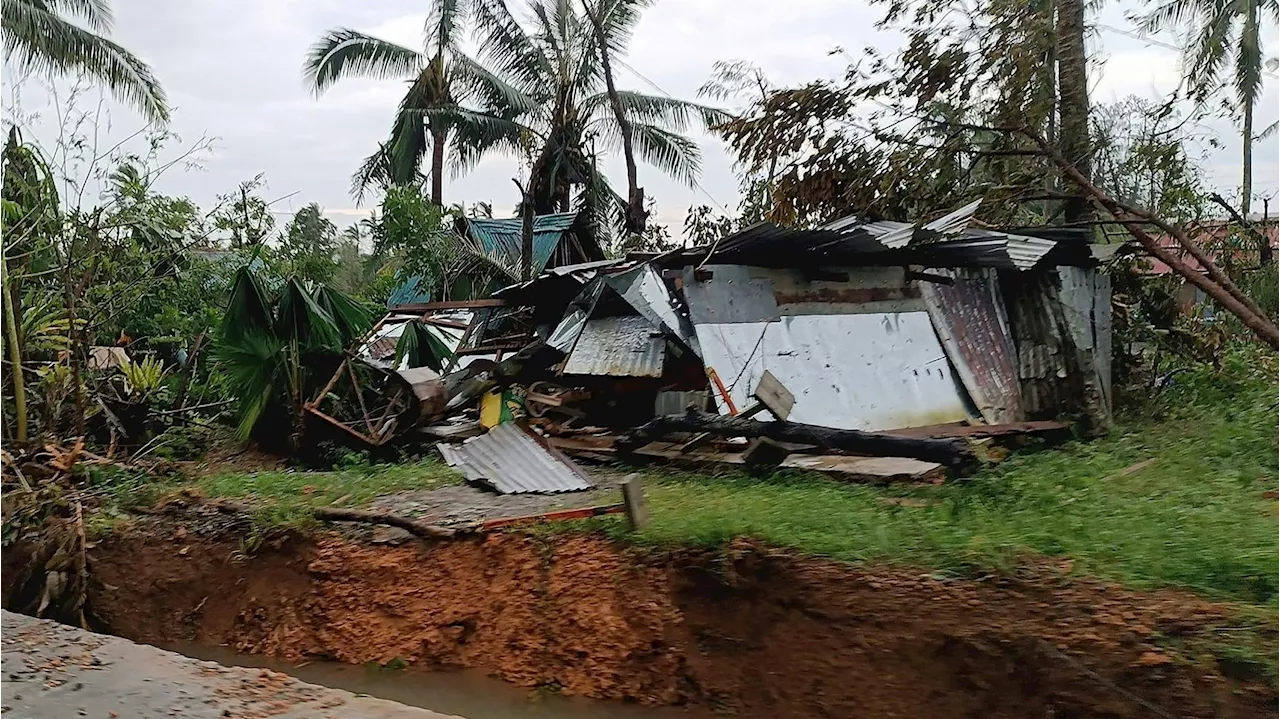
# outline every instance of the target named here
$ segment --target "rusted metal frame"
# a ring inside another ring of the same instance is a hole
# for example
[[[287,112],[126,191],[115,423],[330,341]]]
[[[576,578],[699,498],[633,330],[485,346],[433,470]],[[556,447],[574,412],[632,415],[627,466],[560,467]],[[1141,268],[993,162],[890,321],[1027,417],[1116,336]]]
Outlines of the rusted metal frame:
[[[390,313],[381,319],[366,333],[352,345],[352,349],[344,351],[344,359],[329,381],[317,396],[311,401],[304,404],[304,408],[313,410],[319,407],[324,398],[333,390],[340,378],[345,366],[355,354],[355,350],[366,344],[387,322],[391,317]]]
[[[354,369],[354,365],[348,361],[346,365],[357,400],[358,404],[362,411],[367,429],[372,436],[375,432],[368,409],[364,400],[361,387]]]
[[[347,432],[365,443],[376,446],[382,445],[382,441],[362,434],[351,427],[330,416],[318,409],[313,407],[305,407],[305,409],[314,415]]]

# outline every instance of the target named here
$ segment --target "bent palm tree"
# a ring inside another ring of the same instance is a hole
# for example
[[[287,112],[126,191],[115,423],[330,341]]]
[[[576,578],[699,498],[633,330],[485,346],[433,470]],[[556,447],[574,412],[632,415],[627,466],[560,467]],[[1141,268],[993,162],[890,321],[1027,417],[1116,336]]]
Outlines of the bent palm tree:
[[[362,165],[353,178],[353,192],[359,201],[370,185],[410,184],[420,177],[419,168],[429,148],[431,153],[431,198],[438,205],[442,205],[445,156],[454,124],[452,113],[464,110],[462,102],[477,102],[490,111],[526,110],[523,96],[461,51],[458,45],[461,25],[467,14],[467,0],[436,0],[426,23],[424,53],[347,28],[331,30],[311,47],[304,65],[304,77],[314,93],[320,95],[341,78],[362,77],[377,79],[409,77],[409,88],[396,113],[389,140]],[[455,170],[466,170],[466,163],[455,163]]]
[[[1267,16],[1274,22],[1280,19],[1280,4],[1275,0],[1169,0],[1141,19],[1142,29],[1149,32],[1171,27],[1188,26],[1191,32],[1190,46],[1184,50],[1184,66],[1194,95],[1199,102],[1205,100],[1220,87],[1222,75],[1230,62],[1234,97],[1243,118],[1242,138],[1243,144],[1242,215],[1248,217],[1252,188],[1252,144],[1259,136],[1255,136],[1253,128],[1253,110],[1261,92],[1264,59],[1261,44],[1259,26],[1260,16]]]
[[[83,72],[106,85],[116,98],[138,110],[151,122],[168,122],[169,114],[165,93],[147,64],[105,36],[111,29],[113,18],[106,0],[4,0],[0,5],[0,29],[3,35],[5,58],[15,60],[23,70],[47,71],[61,75]],[[88,29],[72,23],[68,17],[80,20]]]

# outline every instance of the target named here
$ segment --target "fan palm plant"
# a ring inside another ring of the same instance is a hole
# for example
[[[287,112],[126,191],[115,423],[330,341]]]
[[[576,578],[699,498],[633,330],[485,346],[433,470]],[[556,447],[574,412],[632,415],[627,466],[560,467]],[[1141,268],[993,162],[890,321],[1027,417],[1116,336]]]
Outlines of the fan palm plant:
[[[147,64],[107,37],[113,24],[113,16],[106,0],[4,0],[0,6],[0,30],[3,34],[5,56],[23,70],[49,71],[62,75],[82,72],[105,84],[118,99],[140,111],[151,122],[167,122],[169,114],[165,93]]]
[[[491,112],[524,111],[525,97],[464,53],[459,46],[469,0],[435,0],[425,27],[423,52],[343,27],[329,31],[311,47],[304,65],[304,77],[317,96],[342,78],[359,77],[378,79],[397,77],[408,78],[408,90],[399,105],[388,141],[366,160],[353,178],[353,191],[359,200],[370,185],[410,184],[420,178],[419,168],[429,150],[431,155],[431,200],[440,206],[443,201],[443,179],[447,150],[454,125],[453,113],[464,109],[462,103],[479,103]]]
[[[230,386],[239,403],[238,435],[247,438],[267,413],[288,406],[294,429],[292,440],[296,448],[302,429],[302,401],[309,389],[308,359],[321,355],[338,356],[353,339],[367,331],[372,322],[372,314],[357,302],[328,287],[322,286],[310,291],[295,279],[287,280],[278,296],[272,296],[247,266],[237,272],[220,333],[219,356]]]
[[[1242,115],[1243,166],[1241,211],[1243,216],[1248,217],[1252,190],[1252,144],[1261,137],[1254,134],[1254,107],[1261,93],[1264,62],[1260,33],[1260,19],[1265,16],[1273,22],[1280,20],[1280,3],[1275,0],[1168,0],[1141,19],[1142,30],[1150,32],[1173,27],[1189,27],[1190,43],[1184,54],[1184,68],[1194,96],[1201,102],[1216,92],[1229,65],[1235,104]],[[1273,124],[1261,136],[1274,132]]]

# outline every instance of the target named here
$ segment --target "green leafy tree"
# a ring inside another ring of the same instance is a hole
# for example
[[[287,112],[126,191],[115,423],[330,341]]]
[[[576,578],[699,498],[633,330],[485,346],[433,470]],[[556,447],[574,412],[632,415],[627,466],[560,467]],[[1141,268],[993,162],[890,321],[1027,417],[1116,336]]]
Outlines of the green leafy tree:
[[[424,31],[423,52],[346,28],[332,29],[311,47],[303,67],[307,84],[318,96],[342,78],[406,78],[410,85],[396,113],[389,139],[364,163],[353,179],[353,192],[359,200],[370,186],[417,184],[423,159],[430,153],[431,200],[438,205],[443,205],[443,180],[449,141],[462,142],[454,133],[458,116],[469,113],[467,102],[489,111],[506,113],[526,109],[526,99],[498,77],[461,51],[459,46],[468,9],[468,0],[434,0]],[[451,157],[454,171],[463,172],[480,159],[468,148],[458,148]]]
[[[223,233],[231,248],[255,246],[264,241],[275,227],[275,220],[270,210],[270,205],[255,193],[266,185],[264,177],[261,173],[252,179],[241,183],[235,192],[218,196],[218,204],[212,214],[213,228]]]
[[[1141,27],[1148,32],[1169,28],[1187,28],[1191,42],[1184,52],[1184,67],[1193,98],[1203,102],[1216,93],[1229,73],[1234,110],[1242,116],[1241,138],[1243,143],[1241,212],[1246,218],[1249,214],[1252,190],[1252,146],[1257,137],[1254,132],[1254,109],[1262,90],[1263,56],[1260,27],[1264,17],[1274,23],[1280,20],[1280,5],[1274,0],[1239,0],[1231,3],[1218,0],[1167,0],[1141,19]],[[1262,135],[1275,131],[1273,124]]]
[[[118,99],[140,111],[150,122],[168,122],[169,114],[165,93],[147,64],[108,38],[114,18],[106,0],[4,0],[0,6],[0,30],[3,34],[5,57],[24,71],[39,71],[62,75],[83,73],[106,85]]]
[[[284,230],[277,256],[292,276],[314,283],[328,282],[333,276],[338,266],[335,255],[338,249],[338,232],[336,226],[324,216],[319,204],[311,203],[299,210]]]

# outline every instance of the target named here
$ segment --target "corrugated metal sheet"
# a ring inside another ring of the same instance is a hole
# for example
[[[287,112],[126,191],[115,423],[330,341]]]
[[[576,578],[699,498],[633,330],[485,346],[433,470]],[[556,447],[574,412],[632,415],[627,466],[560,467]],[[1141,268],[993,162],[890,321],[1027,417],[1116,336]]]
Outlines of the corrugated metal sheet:
[[[566,354],[570,354],[577,342],[590,315],[604,288],[603,282],[592,280],[579,294],[570,305],[561,320],[547,339],[548,345]]]
[[[696,325],[705,365],[718,373],[738,409],[751,405],[750,395],[767,369],[797,398],[789,420],[842,429],[883,430],[960,421],[970,418],[966,397],[925,311],[918,312],[785,316],[774,322],[710,324]],[[717,397],[722,414],[728,411],[724,403]]]
[[[1101,421],[1109,422],[1111,399],[1111,289],[1109,276],[1090,268],[1058,267],[1057,271],[1060,283],[1059,300],[1063,305],[1067,324],[1077,351],[1081,368],[1085,373],[1086,390],[1095,395],[1100,393],[1100,397],[1087,397],[1092,401],[1100,402],[1107,412],[1097,418]]]
[[[515,423],[508,422],[496,426],[486,434],[466,440],[460,445],[441,444],[437,445],[446,462],[463,474],[468,481],[485,485],[502,494],[533,493],[555,493],[590,489],[593,485],[585,473],[570,460],[539,437]]]
[[[1026,235],[966,228],[978,206],[976,202],[920,227],[910,223],[887,221],[866,222],[856,216],[849,216],[812,230],[792,230],[765,223],[759,223],[721,240],[713,256],[714,261],[773,266],[798,266],[804,264],[917,264],[932,267],[964,266],[971,267],[994,267],[1024,271],[1034,267],[1058,245],[1057,241]]]
[[[649,320],[652,325],[677,338],[693,351],[695,355],[700,355],[696,335],[680,300],[672,293],[663,279],[651,265],[644,264],[627,271],[609,276],[604,279],[605,283],[619,294],[642,316]]]
[[[1058,267],[1055,273],[1001,277],[1010,315],[1010,322],[1018,352],[1018,368],[1025,408],[1029,418],[1051,418],[1070,413],[1081,413],[1089,418],[1097,430],[1110,423],[1110,385],[1111,345],[1110,284],[1106,275],[1087,268]]]
[[[470,234],[481,243],[486,252],[503,258],[518,267],[521,255],[522,218],[497,219],[472,218],[466,221]],[[571,228],[576,218],[577,213],[559,213],[537,216],[534,221],[533,252],[533,264],[536,272],[543,271],[564,234]]]
[[[666,343],[665,334],[653,326],[645,317],[635,315],[592,319],[587,321],[562,371],[564,374],[606,376],[641,377],[662,377],[665,360]]]
[[[984,420],[990,424],[1004,424],[1022,421],[1025,417],[1015,359],[1016,355],[995,270],[989,269],[944,270],[936,272],[954,278],[952,285],[923,281],[919,283],[933,325],[952,364]]]

